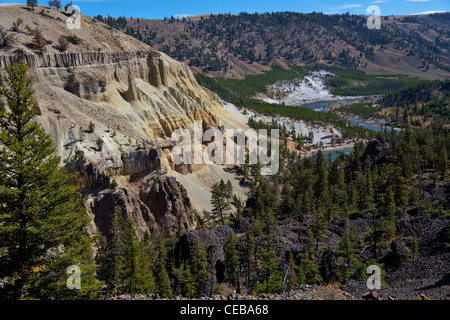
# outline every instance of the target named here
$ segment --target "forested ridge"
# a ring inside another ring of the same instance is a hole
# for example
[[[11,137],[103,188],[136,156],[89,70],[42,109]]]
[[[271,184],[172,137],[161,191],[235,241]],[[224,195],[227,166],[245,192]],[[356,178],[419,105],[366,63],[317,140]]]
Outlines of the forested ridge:
[[[374,53],[388,54],[389,50],[397,50],[417,59],[417,66],[427,72],[432,65],[441,70],[449,71],[448,49],[449,45],[448,13],[406,17],[382,17],[383,27],[379,30],[371,30],[366,27],[367,17],[347,14],[339,15],[330,15],[319,13],[276,12],[259,14],[250,14],[243,12],[238,15],[224,14],[213,15],[192,19],[188,18],[176,19],[169,17],[162,20],[151,20],[123,17],[116,18],[97,16],[97,19],[134,37],[201,71],[218,75],[233,74],[232,69],[240,69],[244,74],[249,71],[240,62],[267,66],[280,59],[287,64],[305,64],[327,63],[343,67],[363,68],[374,59]]]

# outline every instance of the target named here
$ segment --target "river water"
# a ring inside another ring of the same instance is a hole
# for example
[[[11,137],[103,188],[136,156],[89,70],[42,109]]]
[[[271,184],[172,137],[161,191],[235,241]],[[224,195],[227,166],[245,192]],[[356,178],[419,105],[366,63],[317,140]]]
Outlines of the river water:
[[[320,101],[301,105],[301,107],[304,107],[312,109],[318,111],[328,112],[328,109],[329,105],[341,102],[354,101],[360,101],[363,99],[359,98],[354,98],[356,99],[333,100],[327,101]],[[346,119],[354,126],[360,126],[365,128],[368,129],[376,131],[381,131],[385,128],[382,122],[378,123],[369,122],[356,119],[348,118],[350,119]],[[389,126],[387,130],[390,130]]]

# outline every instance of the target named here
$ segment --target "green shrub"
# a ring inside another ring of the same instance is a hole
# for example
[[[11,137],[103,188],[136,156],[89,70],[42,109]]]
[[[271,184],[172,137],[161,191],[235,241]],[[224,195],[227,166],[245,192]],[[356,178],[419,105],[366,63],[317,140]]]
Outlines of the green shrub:
[[[116,180],[114,179],[113,179],[110,185],[110,188],[114,190],[118,187],[118,184]]]
[[[66,37],[67,41],[68,41],[73,44],[75,45],[79,45],[80,44],[84,41],[76,35],[71,35]]]

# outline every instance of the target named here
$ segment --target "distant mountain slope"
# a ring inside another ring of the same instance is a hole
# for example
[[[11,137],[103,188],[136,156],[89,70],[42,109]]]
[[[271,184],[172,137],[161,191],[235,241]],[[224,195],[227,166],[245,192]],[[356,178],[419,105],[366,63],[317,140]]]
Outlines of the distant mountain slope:
[[[415,16],[382,17],[382,25],[380,30],[370,30],[366,27],[367,17],[346,14],[342,15],[327,15],[320,13],[305,14],[290,12],[281,13],[251,14],[243,13],[236,15],[225,14],[177,19],[155,20],[96,17],[99,19],[145,42],[179,60],[187,62],[194,70],[217,76],[240,78],[248,74],[254,74],[269,69],[271,65],[304,64],[328,63],[340,66],[357,68],[370,73],[406,74],[427,79],[444,78],[450,75],[450,13]]]

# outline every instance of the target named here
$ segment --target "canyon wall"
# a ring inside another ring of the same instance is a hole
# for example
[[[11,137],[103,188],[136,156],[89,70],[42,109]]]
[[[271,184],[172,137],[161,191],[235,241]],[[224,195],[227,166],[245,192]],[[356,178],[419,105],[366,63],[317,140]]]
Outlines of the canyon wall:
[[[38,114],[37,119],[51,135],[55,142],[56,152],[61,158],[61,164],[79,175],[84,183],[86,198],[85,205],[93,220],[90,231],[105,234],[114,208],[119,207],[125,217],[134,219],[138,233],[141,237],[147,229],[152,234],[159,226],[165,236],[171,236],[181,227],[186,230],[195,228],[196,222],[189,196],[183,186],[173,177],[163,175],[173,169],[170,160],[160,152],[162,148],[169,148],[173,144],[170,140],[173,131],[180,128],[190,129],[194,121],[201,121],[204,129],[220,126],[218,117],[226,118],[226,112],[217,97],[198,85],[192,72],[186,64],[177,62],[163,54],[150,49],[138,51],[116,52],[53,53],[39,55],[22,53],[19,49],[15,55],[0,56],[0,85],[4,85],[5,67],[23,60],[30,66],[29,74],[33,79]],[[118,182],[118,188],[110,188],[113,180]],[[162,173],[162,177],[155,178],[155,172]],[[149,183],[149,176],[156,180]],[[6,105],[3,99],[0,104]]]

